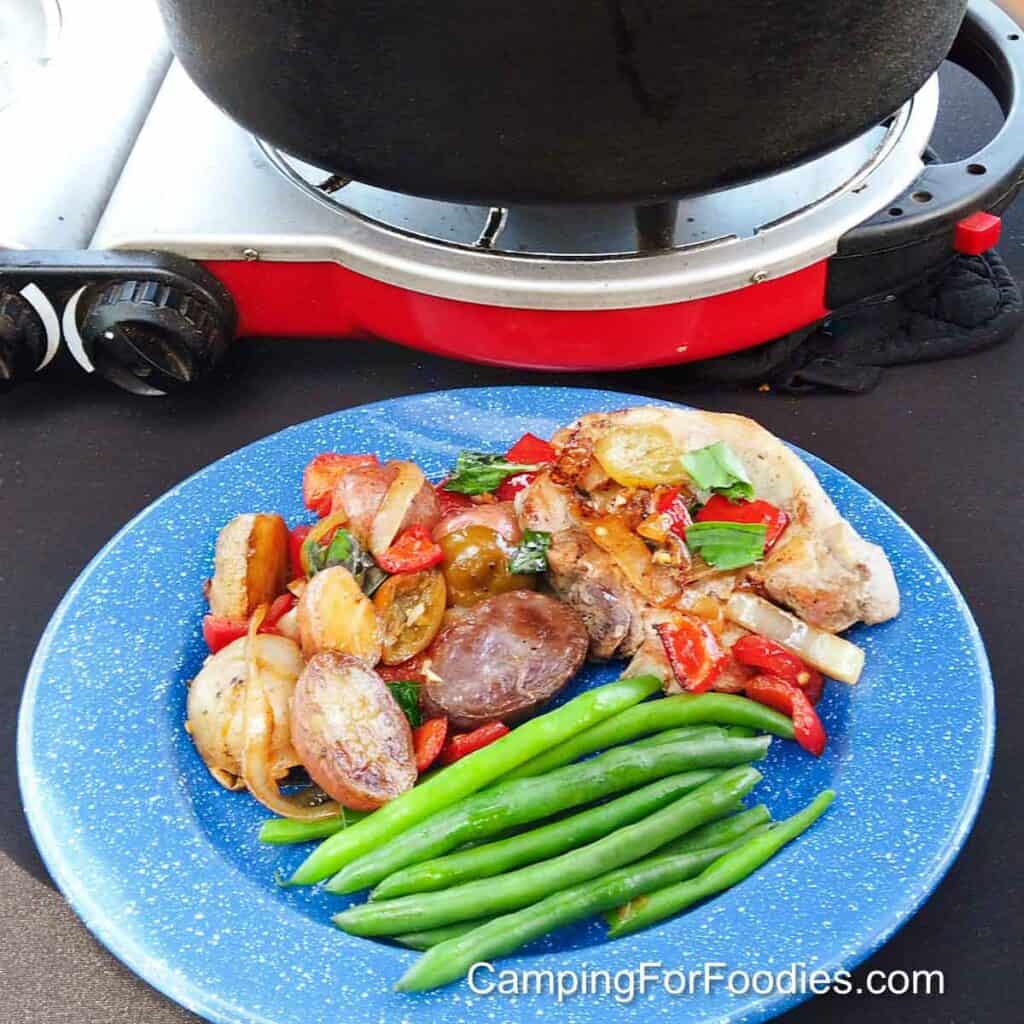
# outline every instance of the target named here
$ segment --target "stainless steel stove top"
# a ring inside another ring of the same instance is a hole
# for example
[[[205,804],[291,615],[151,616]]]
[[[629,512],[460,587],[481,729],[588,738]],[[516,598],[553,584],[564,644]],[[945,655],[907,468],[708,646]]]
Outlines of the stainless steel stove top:
[[[0,167],[0,248],[86,248],[89,244],[171,60],[155,5],[139,0],[0,0],[0,137],[4,142]]]
[[[743,187],[681,201],[676,209],[670,249],[647,253],[637,246],[634,212],[630,207],[520,207],[505,211],[425,200],[351,183],[330,194],[319,187],[330,175],[283,155],[251,138],[203,97],[177,64],[172,66],[93,239],[95,247],[156,248],[203,260],[333,261],[385,282],[451,298],[530,308],[628,308],[715,294],[790,272],[831,254],[841,234],[884,206],[916,177],[937,114],[938,86],[934,79],[886,125],[811,163]]]

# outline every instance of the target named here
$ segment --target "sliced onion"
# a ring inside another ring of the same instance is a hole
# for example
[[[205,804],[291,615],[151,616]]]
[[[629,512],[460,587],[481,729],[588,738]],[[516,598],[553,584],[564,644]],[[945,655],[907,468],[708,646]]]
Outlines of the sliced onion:
[[[587,531],[593,541],[612,557],[629,583],[655,604],[661,604],[675,596],[679,590],[666,575],[658,572],[649,549],[621,518],[606,516],[587,524]]]
[[[746,592],[736,592],[730,597],[726,605],[725,613],[727,618],[753,633],[758,634],[781,645],[827,676],[846,683],[855,684],[861,675],[865,659],[864,651],[848,641],[814,627],[756,595]]]
[[[296,604],[277,621],[276,628],[280,634],[296,643],[300,643],[301,638],[298,623],[298,608]]]
[[[397,475],[390,485],[372,523],[369,541],[370,551],[376,558],[388,550],[395,539],[414,499],[426,482],[423,474],[419,467],[410,462],[398,461],[391,463],[398,468]]]
[[[334,801],[323,801],[319,792],[310,787],[296,794],[288,795],[282,794],[271,770],[271,741],[273,729],[273,717],[270,703],[266,695],[260,670],[256,639],[267,610],[266,606],[262,606],[252,615],[246,640],[246,675],[244,705],[244,744],[241,763],[242,775],[248,790],[259,802],[278,815],[300,820],[313,821],[337,816],[340,812],[340,806]]]

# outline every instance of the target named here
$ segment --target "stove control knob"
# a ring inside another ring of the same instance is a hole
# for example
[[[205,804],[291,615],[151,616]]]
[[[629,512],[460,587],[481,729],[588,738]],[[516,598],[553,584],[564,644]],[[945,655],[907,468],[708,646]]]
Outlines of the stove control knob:
[[[133,280],[111,283],[87,302],[82,314],[80,331],[85,349],[97,372],[125,390],[142,395],[161,395],[195,384],[206,378],[223,356],[231,340],[230,318],[226,313],[185,290],[154,281]]]
[[[35,308],[19,293],[0,287],[0,391],[8,391],[20,382],[34,375],[45,359],[47,348],[46,329]]]

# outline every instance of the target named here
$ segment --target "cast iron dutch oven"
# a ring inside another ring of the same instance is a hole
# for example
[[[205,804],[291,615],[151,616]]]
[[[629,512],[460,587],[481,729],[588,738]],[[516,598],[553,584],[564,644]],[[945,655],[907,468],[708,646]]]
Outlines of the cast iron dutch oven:
[[[649,201],[718,188],[783,168],[838,145],[892,113],[920,87],[946,56],[963,16],[966,0],[282,0],[160,0],[176,53],[199,86],[239,123],[295,156],[366,183],[418,195],[483,203]]]

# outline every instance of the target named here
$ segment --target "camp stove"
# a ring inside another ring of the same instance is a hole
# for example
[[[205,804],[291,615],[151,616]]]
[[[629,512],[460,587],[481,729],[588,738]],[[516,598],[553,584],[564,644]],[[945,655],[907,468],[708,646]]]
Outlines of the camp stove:
[[[640,208],[626,204],[486,207],[437,201],[378,189],[303,163],[247,134],[204,97],[166,52],[146,6],[127,0],[62,0],[67,62],[101,37],[103,16],[124,41],[142,38],[129,79],[120,68],[120,143],[97,150],[95,126],[71,166],[104,168],[94,189],[43,195],[47,181],[32,182],[32,146],[14,152],[23,178],[12,206],[8,167],[0,170],[0,293],[27,301],[8,313],[7,376],[27,372],[50,355],[60,335],[81,365],[139,393],[157,393],[199,379],[215,364],[235,336],[378,338],[455,358],[541,370],[605,370],[684,363],[748,348],[818,321],[851,302],[904,287],[958,253],[981,253],[999,240],[1000,213],[1019,190],[1024,164],[1024,43],[1015,24],[988,0],[973,0],[951,56],[989,86],[1004,109],[1005,125],[983,151],[956,163],[928,162],[927,151],[941,98],[935,77],[885,122],[812,161],[733,188]],[[55,105],[56,67],[50,67],[0,117],[33,120],[40,137],[39,90]],[[98,212],[74,239],[40,227],[64,223],[87,197]],[[65,74],[64,90],[83,90],[85,81]],[[47,133],[75,130],[64,120],[46,125]],[[14,336],[31,358],[12,358]]]

